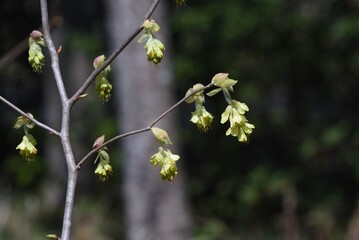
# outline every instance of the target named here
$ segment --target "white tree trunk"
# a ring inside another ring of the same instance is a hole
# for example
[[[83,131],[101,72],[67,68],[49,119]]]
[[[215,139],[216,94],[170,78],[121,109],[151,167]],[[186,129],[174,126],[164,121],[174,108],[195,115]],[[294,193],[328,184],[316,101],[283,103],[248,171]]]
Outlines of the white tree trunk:
[[[162,181],[158,175],[160,170],[150,165],[150,157],[158,150],[158,144],[150,132],[134,136],[122,140],[123,156],[124,161],[123,166],[124,177],[123,182],[123,188],[126,230],[126,240],[143,240],[147,239],[166,240],[180,240],[189,239],[189,216],[186,204],[183,186],[183,170],[179,170],[179,174],[173,184]],[[157,34],[167,47],[165,54],[165,59],[158,67],[147,61],[144,48],[135,41],[130,44],[112,65],[114,80],[115,96],[119,111],[118,120],[121,132],[133,130],[147,126],[152,121],[172,104],[171,89],[171,74],[168,62],[168,42],[166,36],[166,21],[164,17],[164,9],[160,7],[156,12],[153,18],[158,22],[161,28],[161,34]],[[107,14],[107,25],[110,41],[110,47],[112,51],[121,44],[127,37],[142,21],[152,1],[146,0],[106,0]],[[172,115],[159,122],[158,126],[166,130],[176,146],[176,133]],[[177,149],[171,149],[177,154]]]

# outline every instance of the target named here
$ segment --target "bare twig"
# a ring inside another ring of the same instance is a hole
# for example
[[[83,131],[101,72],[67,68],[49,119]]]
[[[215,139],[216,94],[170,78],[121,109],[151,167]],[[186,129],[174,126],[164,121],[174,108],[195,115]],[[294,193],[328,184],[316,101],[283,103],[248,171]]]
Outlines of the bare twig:
[[[187,99],[197,93],[201,91],[204,91],[212,87],[214,85],[211,83],[199,89],[194,91],[190,94],[184,97],[164,112],[146,127],[132,131],[122,134],[116,136],[103,143],[103,144],[93,149],[84,156],[76,166],[77,170],[81,168],[82,164],[91,156],[97,152],[100,149],[108,145],[116,140],[129,136],[149,131],[153,126],[168,114],[181,104]]]
[[[65,205],[61,238],[63,240],[70,240],[71,227],[75,194],[77,179],[77,171],[75,171],[75,161],[70,140],[69,132],[70,110],[70,106],[61,73],[59,65],[59,61],[58,54],[51,37],[48,16],[47,0],[40,0],[41,10],[41,15],[44,34],[44,38],[46,42],[51,58],[51,62],[52,70],[54,74],[56,85],[60,96],[62,107],[62,120],[60,136],[67,165],[68,175],[67,187]]]
[[[40,127],[46,130],[51,134],[58,136],[60,136],[60,133],[57,131],[53,129],[47,125],[43,123],[42,123],[29,115],[7,100],[1,96],[0,95],[0,100],[13,109],[21,115],[27,118],[35,124]]]
[[[93,71],[83,84],[74,95],[70,98],[69,102],[71,106],[73,105],[86,90],[89,86],[94,80],[98,74],[104,70],[107,66],[111,64],[111,63],[133,40],[143,29],[142,25],[142,21],[141,23],[127,39],[122,43],[120,47],[113,52],[106,60],[102,65]],[[145,16],[145,20],[151,17],[154,11],[158,5],[160,1],[161,0],[155,0],[148,11]]]

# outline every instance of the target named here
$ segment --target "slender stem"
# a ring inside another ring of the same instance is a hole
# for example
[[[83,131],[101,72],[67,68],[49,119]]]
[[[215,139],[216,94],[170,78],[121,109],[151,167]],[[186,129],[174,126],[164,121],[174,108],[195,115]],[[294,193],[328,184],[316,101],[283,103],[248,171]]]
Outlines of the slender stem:
[[[51,58],[51,64],[61,101],[62,105],[62,120],[60,136],[66,161],[68,173],[68,177],[66,195],[65,205],[62,230],[61,237],[62,240],[70,240],[73,209],[77,179],[77,171],[74,170],[76,165],[70,141],[69,130],[70,116],[70,112],[71,106],[68,99],[61,73],[59,65],[59,61],[58,54],[51,37],[48,16],[47,0],[40,0],[41,9],[41,13],[44,36]]]
[[[102,65],[93,71],[83,84],[74,95],[70,98],[69,102],[71,106],[73,105],[86,90],[89,86],[94,80],[98,74],[104,70],[107,66],[111,64],[116,57],[128,46],[139,33],[143,30],[142,23],[134,30],[134,31],[120,46],[120,47],[113,52]],[[154,1],[145,16],[145,20],[146,19],[150,18],[158,5],[160,1],[161,0],[154,0]]]
[[[89,157],[96,153],[97,151],[107,145],[108,145],[118,139],[126,137],[132,135],[137,134],[148,131],[151,129],[147,127],[145,128],[143,128],[129,132],[119,135],[116,136],[103,143],[103,144],[93,149],[84,156],[76,166],[76,169],[79,170],[84,162],[89,159]]]
[[[44,34],[44,36],[46,43],[47,47],[48,47],[51,59],[51,64],[55,79],[56,83],[60,96],[62,104],[62,106],[64,106],[68,100],[68,99],[62,78],[60,69],[59,64],[59,60],[57,52],[57,50],[55,47],[50,34],[50,27],[48,17],[47,5],[47,1],[45,0],[40,0],[41,8],[42,22]]]
[[[182,103],[188,98],[201,91],[203,91],[213,86],[213,84],[211,83],[202,88],[192,92],[192,93],[187,96],[184,97],[175,104],[170,108],[163,113],[149,125],[149,128],[153,127],[153,126],[165,116]]]
[[[47,125],[43,123],[42,123],[29,115],[7,100],[1,96],[0,95],[0,100],[13,109],[21,115],[27,118],[35,124],[40,127],[46,130],[51,134],[58,136],[60,136],[60,133],[57,131],[53,129]]]
[[[164,112],[146,127],[142,128],[122,134],[116,136],[112,138],[105,142],[101,145],[87,153],[80,161],[76,166],[77,171],[78,170],[86,160],[100,149],[121,138],[141,133],[148,131],[158,122],[177,107],[181,104],[187,99],[197,93],[201,91],[204,91],[213,86],[212,82],[202,88],[192,92],[192,93],[184,97]]]

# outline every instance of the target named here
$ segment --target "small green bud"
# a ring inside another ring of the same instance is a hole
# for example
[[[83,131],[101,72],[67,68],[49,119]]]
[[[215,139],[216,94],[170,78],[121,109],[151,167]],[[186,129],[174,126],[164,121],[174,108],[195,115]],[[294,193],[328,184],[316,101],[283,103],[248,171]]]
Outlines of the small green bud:
[[[190,96],[193,92],[197,91],[204,88],[204,86],[202,84],[198,83],[191,88],[187,91],[185,97],[187,97],[189,97],[184,101],[186,101],[186,103],[191,103],[197,100],[203,103],[205,102],[205,97],[204,99],[203,91],[200,91],[196,93],[191,96]]]
[[[147,19],[143,22],[142,26],[145,28],[145,29],[147,33],[151,33],[152,34],[154,32],[158,32],[160,29],[159,25],[153,20]]]
[[[50,239],[61,240],[56,234],[50,234],[46,235],[46,237]]]
[[[12,126],[16,129],[18,129],[24,126],[27,128],[32,129],[35,125],[34,123],[27,118],[23,116],[19,116],[21,117],[18,117],[16,122],[14,126]],[[32,117],[34,116],[30,113],[27,114]]]
[[[156,139],[157,140],[162,144],[172,144],[172,143],[166,131],[160,128],[156,127],[152,127],[151,130],[153,134]]]
[[[101,56],[98,56],[94,59],[93,64],[94,68],[96,69],[104,63],[106,58],[105,57],[104,55],[99,55]]]
[[[30,34],[29,43],[30,46],[32,43],[36,43],[44,47],[46,46],[46,45],[45,41],[41,32],[37,30],[33,30]]]
[[[208,93],[207,94],[208,96],[212,96],[216,94],[221,91],[224,91],[228,96],[229,92],[227,91],[233,91],[233,87],[237,82],[236,80],[230,79],[228,77],[228,73],[218,73],[213,77],[211,82],[216,86],[220,88],[215,89]],[[226,99],[229,99],[230,97],[225,95]]]
[[[93,145],[93,149],[95,149],[102,145],[103,144],[105,139],[105,135],[101,135],[103,136],[98,137],[95,141]]]

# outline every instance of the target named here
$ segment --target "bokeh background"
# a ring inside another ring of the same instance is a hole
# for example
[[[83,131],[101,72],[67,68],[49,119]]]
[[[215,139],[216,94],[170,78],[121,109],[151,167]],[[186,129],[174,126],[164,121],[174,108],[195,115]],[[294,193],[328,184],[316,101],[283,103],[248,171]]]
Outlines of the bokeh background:
[[[175,142],[180,142],[185,187],[191,214],[192,239],[202,240],[239,239],[249,240],[344,239],[352,240],[359,239],[359,132],[358,128],[359,78],[359,0],[307,0],[295,1],[273,0],[206,0],[187,1],[187,7],[177,7],[170,0],[166,5],[169,38],[168,49],[172,56],[171,69],[174,77],[173,94],[178,100],[196,82],[207,84],[216,72],[228,72],[238,83],[235,88],[234,98],[248,104],[250,110],[247,117],[256,127],[248,145],[242,145],[234,138],[225,136],[226,126],[219,123],[220,115],[227,105],[221,95],[206,100],[206,108],[216,116],[211,130],[205,134],[201,133],[188,121],[193,106],[181,105],[177,115],[178,138]],[[14,149],[21,140],[22,133],[12,128],[18,115],[1,102],[0,113],[0,239],[42,239],[45,234],[60,231],[63,208],[62,185],[66,179],[65,166],[55,159],[62,158],[51,146],[53,141],[40,129],[34,130],[41,150],[36,161],[28,164]],[[65,1],[51,1],[50,10],[54,22],[54,33],[63,47],[63,67],[67,81],[76,81],[78,72],[90,74],[93,57],[108,50],[106,31],[106,13],[103,1]],[[125,232],[121,190],[123,156],[120,148],[111,148],[115,172],[109,181],[100,183],[92,173],[96,166],[89,164],[81,170],[76,203],[74,239],[121,239]],[[33,74],[27,63],[26,49],[16,59],[0,64],[0,94],[22,108],[47,122],[56,123],[56,103],[51,97],[56,96],[50,70],[46,68],[43,75]],[[104,105],[94,96],[89,96],[87,105],[79,105],[75,112],[72,136],[77,147],[77,156],[81,157],[92,145],[94,139],[101,134],[114,135],[118,132],[118,125],[114,116],[116,105],[112,102]],[[1,0],[0,5],[0,56],[1,60],[17,44],[27,37],[29,32],[41,25],[38,1],[18,0]],[[54,176],[53,171],[63,172]]]

